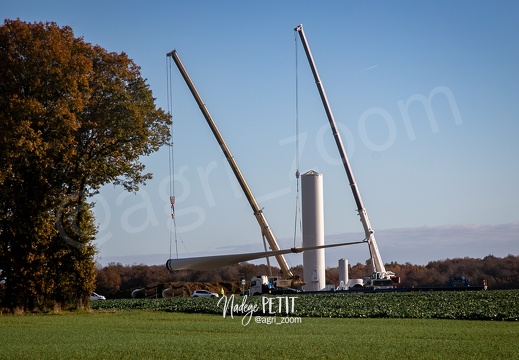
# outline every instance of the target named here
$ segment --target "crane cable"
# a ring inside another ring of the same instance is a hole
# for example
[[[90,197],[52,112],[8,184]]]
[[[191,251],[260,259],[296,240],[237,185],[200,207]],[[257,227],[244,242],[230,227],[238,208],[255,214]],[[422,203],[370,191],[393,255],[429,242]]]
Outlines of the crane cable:
[[[296,200],[295,207],[294,230],[294,242],[293,246],[296,247],[296,240],[297,236],[298,224],[299,222],[299,229],[302,233],[301,214],[301,209],[299,197],[300,195],[300,188],[299,184],[300,178],[299,165],[299,92],[298,69],[298,50],[297,34],[298,33],[294,32],[295,56],[295,133],[296,131],[295,138],[296,147],[295,152],[296,170],[295,174],[296,180]]]
[[[189,254],[178,231],[175,215],[175,173],[174,150],[174,144],[173,137],[174,133],[173,128],[173,120],[170,126],[170,136],[171,140],[169,144],[169,189],[171,212],[171,224],[169,240],[169,258],[172,259],[172,251],[173,243],[174,241],[176,258],[178,259],[178,243],[180,238],[180,242],[184,247],[185,251]],[[168,113],[172,118],[172,103],[173,105],[172,96],[172,59],[167,54],[166,61],[167,85],[167,109]]]
[[[170,126],[170,139],[168,159],[169,169],[169,191],[171,210],[171,227],[169,243],[169,258],[172,259],[172,250],[173,238],[174,236],[177,259],[178,257],[178,249],[177,244],[174,207],[175,202],[174,175],[174,162],[173,139],[173,119]],[[166,58],[167,86],[167,109],[168,113],[172,118],[172,79],[171,62],[167,56]]]

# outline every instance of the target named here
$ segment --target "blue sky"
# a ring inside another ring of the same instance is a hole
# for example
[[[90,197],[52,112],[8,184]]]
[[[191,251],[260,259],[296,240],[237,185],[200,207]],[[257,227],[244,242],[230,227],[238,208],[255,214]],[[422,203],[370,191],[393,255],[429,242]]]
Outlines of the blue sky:
[[[300,171],[316,170],[324,174],[325,232],[329,242],[362,238],[362,229],[330,129],[299,40],[295,40],[293,28],[302,22],[339,128],[384,261],[420,263],[454,257],[518,254],[519,182],[519,82],[518,3],[511,1],[443,1],[299,2],[188,1],[124,2],[22,1],[4,3],[0,10],[2,17],[27,21],[51,21],[72,27],[76,36],[115,52],[126,52],[140,67],[160,107],[168,109],[167,52],[176,49],[219,128],[283,248],[293,246],[296,193],[295,171],[296,73],[297,68]],[[95,199],[99,233],[99,263],[111,262],[160,264],[166,261],[176,241],[179,256],[263,250],[261,234],[252,212],[188,89],[173,64],[171,75],[176,209],[176,231],[172,231],[169,209],[170,162],[167,148],[143,160],[154,177],[136,196],[107,185]],[[327,251],[327,265],[336,266],[338,258],[345,257],[352,263],[363,262],[370,256],[366,246]],[[288,257],[290,265],[301,264],[301,254]],[[299,230],[294,241],[300,245]]]

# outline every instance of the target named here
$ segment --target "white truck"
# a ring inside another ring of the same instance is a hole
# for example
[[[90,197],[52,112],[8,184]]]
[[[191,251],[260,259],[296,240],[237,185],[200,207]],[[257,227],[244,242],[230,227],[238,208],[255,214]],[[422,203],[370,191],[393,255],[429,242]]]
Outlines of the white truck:
[[[256,295],[268,295],[289,294],[293,294],[298,293],[301,291],[291,287],[292,285],[292,280],[288,279],[282,279],[275,277],[267,277],[266,275],[262,275],[251,278],[249,289],[249,294],[253,296]]]

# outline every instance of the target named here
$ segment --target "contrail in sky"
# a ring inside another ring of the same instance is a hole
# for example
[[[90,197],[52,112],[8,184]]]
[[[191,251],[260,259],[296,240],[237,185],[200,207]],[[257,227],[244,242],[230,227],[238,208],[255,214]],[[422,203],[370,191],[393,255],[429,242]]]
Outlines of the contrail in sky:
[[[356,72],[357,73],[363,72],[374,68],[378,67],[378,63],[377,65],[374,65],[369,67]]]

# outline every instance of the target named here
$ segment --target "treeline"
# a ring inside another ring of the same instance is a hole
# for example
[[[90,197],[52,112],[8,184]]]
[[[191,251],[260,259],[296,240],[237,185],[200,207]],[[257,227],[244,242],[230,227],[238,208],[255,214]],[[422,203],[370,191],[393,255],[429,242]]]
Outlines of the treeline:
[[[241,279],[250,280],[251,277],[259,275],[269,275],[268,267],[264,265],[256,265],[248,263],[238,264],[208,271],[183,271],[169,272],[164,265],[149,266],[145,265],[123,265],[119,263],[111,263],[107,266],[97,269],[97,286],[96,291],[106,296],[119,298],[130,297],[133,290],[144,287],[161,289],[175,283],[181,282],[198,283],[217,283],[231,291],[235,291],[240,285]],[[468,258],[457,258],[430,262],[426,265],[414,265],[410,263],[400,264],[393,262],[385,265],[387,271],[392,271],[402,279],[399,287],[434,286],[443,286],[448,284],[450,277],[466,277],[472,285],[481,285],[485,279],[489,289],[519,289],[519,256],[509,255],[503,258],[490,255],[482,259]],[[362,278],[370,274],[369,266],[358,263],[349,267],[349,278]],[[327,268],[326,273],[326,284],[339,285],[339,273],[338,268]],[[291,269],[294,275],[302,277],[304,268],[300,265]],[[273,276],[281,276],[280,269],[272,266],[271,270]]]

